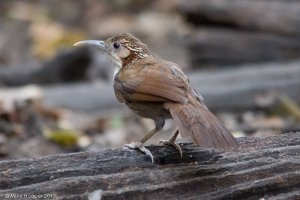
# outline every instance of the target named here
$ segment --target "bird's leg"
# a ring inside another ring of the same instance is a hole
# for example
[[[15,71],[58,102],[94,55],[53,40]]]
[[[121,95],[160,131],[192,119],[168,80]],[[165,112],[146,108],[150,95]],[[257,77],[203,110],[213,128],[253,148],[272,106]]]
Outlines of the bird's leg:
[[[181,158],[182,158],[182,154],[183,155],[181,147],[177,144],[176,145],[175,141],[179,133],[178,129],[177,129],[172,137],[168,140],[160,140],[160,144],[165,144],[163,145],[168,144],[169,144],[173,146],[179,153]]]
[[[154,163],[154,158],[152,154],[148,149],[143,146],[144,143],[153,136],[153,135],[161,130],[162,130],[163,127],[165,122],[164,120],[155,120],[155,128],[151,131],[148,133],[142,138],[137,142],[131,142],[130,144],[126,144],[125,147],[128,147],[132,149],[138,149],[142,152],[149,156],[151,159],[152,163]]]
[[[136,142],[131,142],[130,144],[126,144],[125,146],[130,148],[133,149],[138,149],[142,152],[149,156],[151,159],[152,163],[154,163],[154,159],[152,154],[148,149],[143,146],[144,143],[156,133],[161,130],[156,128],[154,129],[145,135],[140,141]]]

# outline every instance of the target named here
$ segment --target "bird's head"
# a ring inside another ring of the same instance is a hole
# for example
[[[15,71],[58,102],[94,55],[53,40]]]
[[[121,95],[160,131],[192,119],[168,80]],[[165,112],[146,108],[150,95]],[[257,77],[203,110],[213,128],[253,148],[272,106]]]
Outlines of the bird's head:
[[[120,68],[125,67],[134,61],[138,59],[149,57],[151,55],[149,50],[147,46],[138,39],[132,35],[128,33],[121,33],[107,39],[103,41],[99,40],[88,40],[80,41],[74,44],[74,46],[95,46],[99,48],[104,50],[109,53]]]

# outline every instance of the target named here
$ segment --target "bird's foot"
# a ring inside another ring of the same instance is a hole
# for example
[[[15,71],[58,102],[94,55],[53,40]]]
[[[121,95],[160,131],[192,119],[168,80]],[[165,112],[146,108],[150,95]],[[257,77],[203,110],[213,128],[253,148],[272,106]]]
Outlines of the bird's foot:
[[[137,149],[144,153],[151,158],[152,163],[154,163],[154,158],[151,152],[146,148],[145,148],[141,142],[132,142],[129,144],[125,144],[125,147],[127,147],[131,149]]]
[[[179,152],[181,159],[183,156],[182,150],[180,146],[181,145],[176,144],[174,140],[170,139],[171,140],[160,140],[159,144],[165,145],[168,144],[173,146],[171,147],[173,147]]]

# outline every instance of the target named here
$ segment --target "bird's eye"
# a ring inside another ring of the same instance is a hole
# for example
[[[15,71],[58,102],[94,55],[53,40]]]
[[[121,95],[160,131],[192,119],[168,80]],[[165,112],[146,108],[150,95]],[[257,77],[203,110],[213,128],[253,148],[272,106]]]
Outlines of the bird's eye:
[[[120,47],[120,44],[118,43],[114,43],[113,46],[116,50],[117,49]]]

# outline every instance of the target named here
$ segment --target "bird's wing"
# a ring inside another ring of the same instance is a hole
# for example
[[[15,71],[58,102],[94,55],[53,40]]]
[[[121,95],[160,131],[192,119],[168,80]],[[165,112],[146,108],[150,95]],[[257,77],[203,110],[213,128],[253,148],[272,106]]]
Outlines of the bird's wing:
[[[115,82],[114,86],[115,92],[117,97],[120,102],[128,101],[135,102],[167,102],[171,101],[173,102],[188,103],[188,97],[187,93],[190,87],[185,78],[185,76],[180,76],[184,73],[178,68],[173,66],[172,63],[152,58],[148,58],[135,63],[131,66],[125,69],[119,71],[119,73],[115,77]]]

